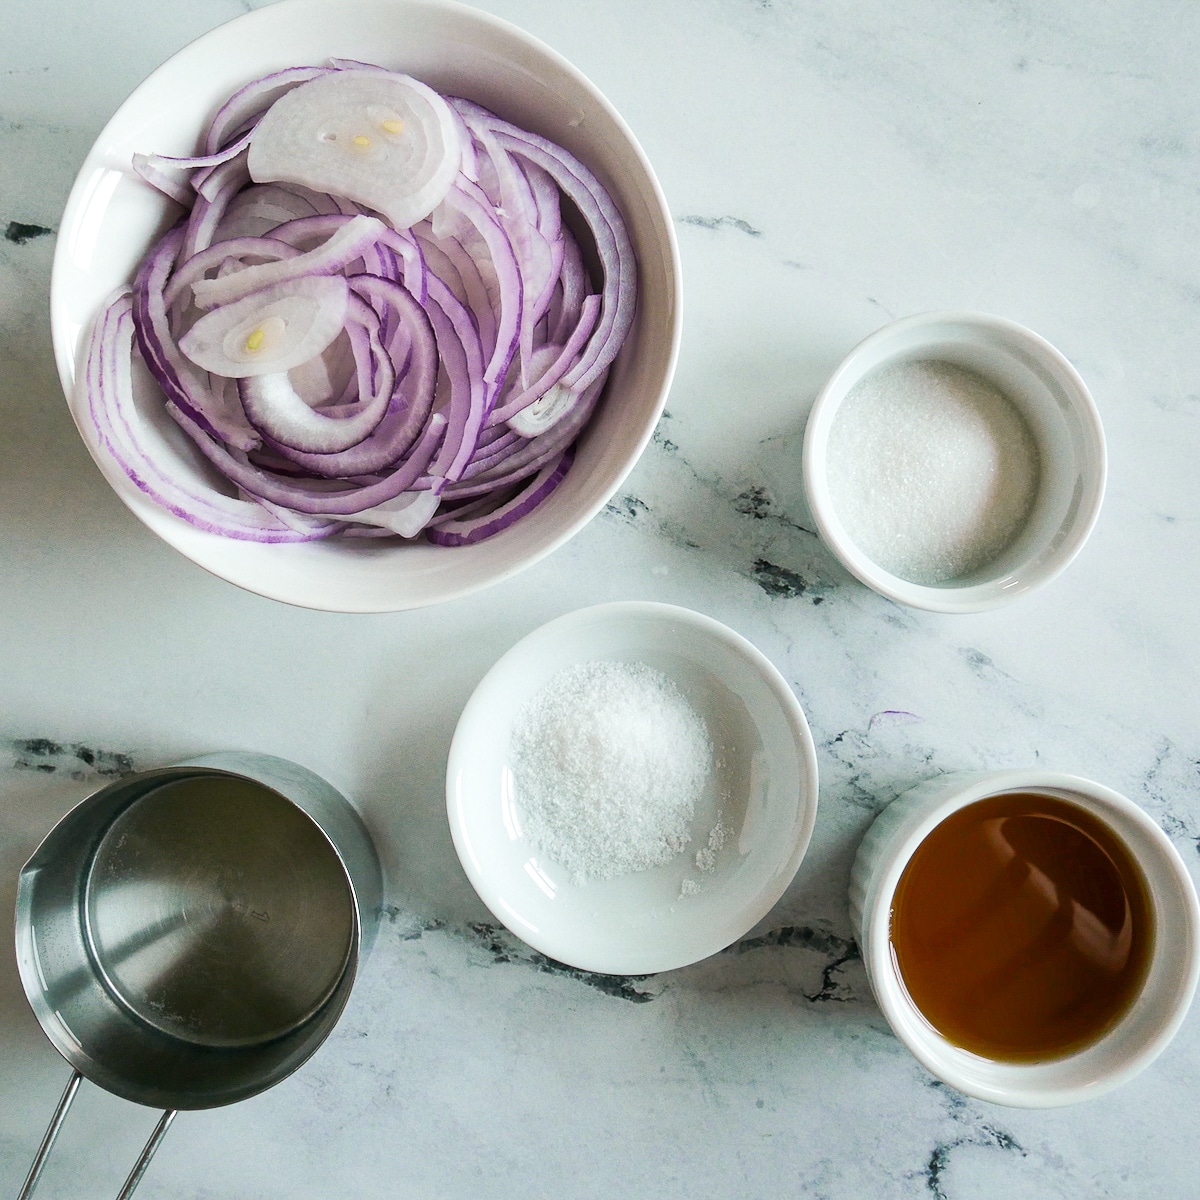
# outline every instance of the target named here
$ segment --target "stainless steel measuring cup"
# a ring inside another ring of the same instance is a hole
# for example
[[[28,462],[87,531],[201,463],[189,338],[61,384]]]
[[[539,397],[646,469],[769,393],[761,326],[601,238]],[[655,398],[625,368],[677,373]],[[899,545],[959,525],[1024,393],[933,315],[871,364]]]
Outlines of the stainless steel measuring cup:
[[[319,776],[283,759],[249,753],[221,753],[114,781],[79,804],[49,833],[20,873],[16,907],[16,957],[26,996],[46,1035],[74,1069],[18,1199],[30,1197],[83,1076],[120,1097],[166,1110],[120,1192],[119,1200],[131,1196],[177,1111],[219,1106],[247,1098],[282,1080],[314,1053],[334,1027],[376,931],[382,898],[381,870],[369,834],[349,802]]]

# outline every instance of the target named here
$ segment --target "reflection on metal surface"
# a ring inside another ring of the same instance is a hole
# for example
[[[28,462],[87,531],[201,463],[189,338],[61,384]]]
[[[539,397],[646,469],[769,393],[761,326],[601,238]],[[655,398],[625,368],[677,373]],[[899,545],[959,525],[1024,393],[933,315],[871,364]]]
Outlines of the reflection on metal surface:
[[[113,822],[97,848],[85,887],[86,929],[90,952],[115,998],[142,1020],[170,1035],[203,1045],[232,1046],[280,1037],[314,1014],[337,986],[352,947],[354,914],[346,875],[334,851],[311,820],[284,799],[252,782],[221,777],[187,779],[167,784],[134,803]]]

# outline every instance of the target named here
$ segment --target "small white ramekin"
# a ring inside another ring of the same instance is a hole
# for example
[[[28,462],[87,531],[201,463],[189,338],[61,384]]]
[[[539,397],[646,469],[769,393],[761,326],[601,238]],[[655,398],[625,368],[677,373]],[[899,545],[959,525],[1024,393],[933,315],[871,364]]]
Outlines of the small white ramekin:
[[[1062,1106],[1099,1096],[1122,1084],[1147,1066],[1173,1038],[1189,1008],[1200,974],[1200,907],[1194,886],[1180,855],[1158,825],[1136,804],[1107,787],[1078,777],[1036,769],[946,774],[913,787],[884,809],[866,833],[851,870],[850,911],[874,995],[894,1032],[932,1074],[966,1094],[995,1103],[1030,1108]],[[1156,938],[1145,983],[1137,999],[1117,1024],[1092,1045],[1062,1058],[1034,1063],[999,1063],[962,1050],[939,1035],[915,1007],[900,978],[890,940],[892,898],[903,871],[918,846],[938,824],[963,807],[989,797],[1014,792],[1036,792],[1069,801],[1097,816],[1121,839],[1144,874],[1153,907]]]
[[[964,312],[932,312],[901,319],[869,335],[844,359],[819,394],[808,419],[803,452],[804,483],[808,502],[824,542],[853,575],[877,592],[913,607],[948,613],[976,612],[1001,606],[1054,578],[1071,562],[1089,536],[1100,510],[1106,479],[1106,448],[1100,418],[1085,383],[1067,359],[1044,339],[1023,326],[998,317]],[[1039,491],[1023,530],[997,558],[966,576],[937,585],[918,584],[891,573],[869,558],[855,543],[832,504],[828,486],[826,460],[829,437],[841,403],[854,386],[868,374],[888,364],[926,359],[950,363],[982,376],[1009,397],[1024,418],[1039,450],[1041,472]]]

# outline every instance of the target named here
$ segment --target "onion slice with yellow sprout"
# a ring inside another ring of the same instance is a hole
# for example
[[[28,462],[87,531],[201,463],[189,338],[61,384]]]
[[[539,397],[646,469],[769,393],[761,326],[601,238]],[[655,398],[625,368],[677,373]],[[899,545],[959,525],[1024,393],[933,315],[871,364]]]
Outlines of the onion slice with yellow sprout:
[[[353,69],[333,72],[297,86],[272,105],[251,136],[247,166],[255,182],[285,181],[361,203],[383,214],[396,229],[407,228],[429,216],[446,195],[457,175],[462,154],[452,109],[438,93],[418,81],[399,74]]]

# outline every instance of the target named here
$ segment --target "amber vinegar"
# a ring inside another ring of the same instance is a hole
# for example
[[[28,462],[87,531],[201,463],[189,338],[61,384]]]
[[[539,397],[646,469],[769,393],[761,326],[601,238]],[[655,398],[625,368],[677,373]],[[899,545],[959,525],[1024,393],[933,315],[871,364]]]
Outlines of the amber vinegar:
[[[952,814],[925,838],[906,866],[895,892],[891,913],[892,953],[908,994],[925,1019],[945,1038],[966,1050],[994,1060],[1018,1062],[1058,1058],[1095,1042],[1125,1014],[1144,983],[1154,943],[1153,910],[1144,876],[1126,847],[1106,824],[1078,805],[1045,794],[1015,793],[983,799]]]

